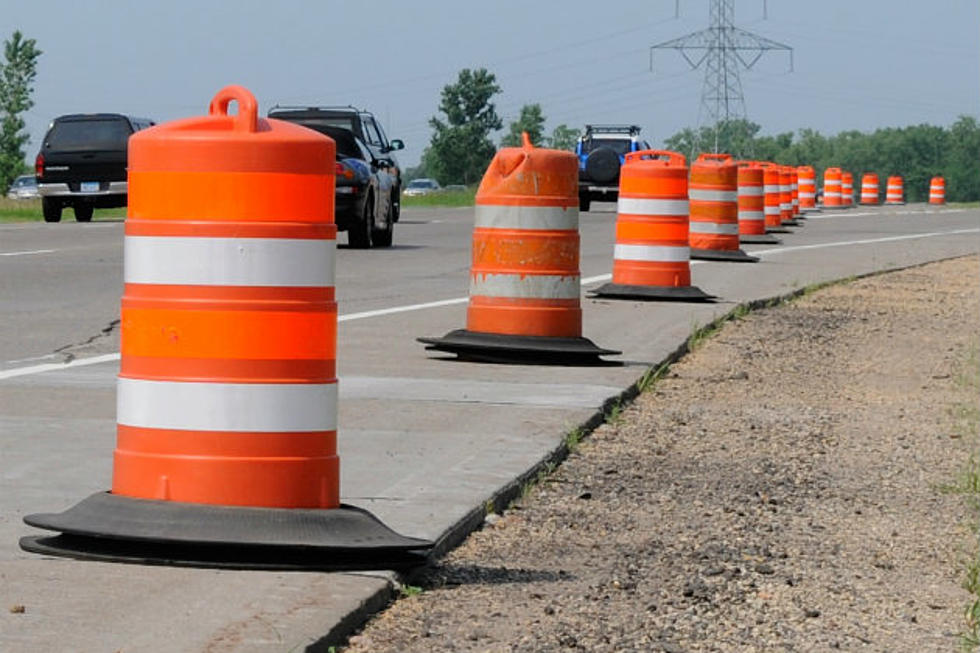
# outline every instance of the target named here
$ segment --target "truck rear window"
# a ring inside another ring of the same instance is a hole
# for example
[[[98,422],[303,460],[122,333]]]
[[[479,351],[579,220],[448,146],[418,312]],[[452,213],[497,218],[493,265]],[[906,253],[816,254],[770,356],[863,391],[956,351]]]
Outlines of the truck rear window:
[[[45,148],[58,151],[126,150],[127,140],[132,131],[127,121],[120,119],[93,119],[56,122],[47,136],[45,143]]]

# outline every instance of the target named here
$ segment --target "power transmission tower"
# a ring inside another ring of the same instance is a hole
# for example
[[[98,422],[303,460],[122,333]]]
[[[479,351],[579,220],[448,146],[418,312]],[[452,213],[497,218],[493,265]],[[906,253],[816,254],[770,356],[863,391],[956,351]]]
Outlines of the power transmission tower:
[[[650,47],[650,62],[652,71],[654,51],[671,49],[679,52],[694,70],[705,64],[705,73],[695,140],[700,137],[701,126],[706,122],[714,127],[714,152],[718,152],[721,144],[730,150],[730,123],[734,120],[745,120],[747,115],[740,77],[740,69],[750,70],[767,51],[778,50],[789,51],[791,72],[793,68],[793,51],[791,47],[741,29],[734,26],[734,0],[709,0],[709,7],[711,26],[707,29],[691,33]]]

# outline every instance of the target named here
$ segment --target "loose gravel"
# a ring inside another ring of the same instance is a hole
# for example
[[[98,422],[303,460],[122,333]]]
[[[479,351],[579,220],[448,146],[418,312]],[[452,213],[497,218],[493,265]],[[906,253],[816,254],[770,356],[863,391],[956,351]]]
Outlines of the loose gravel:
[[[557,470],[502,515],[489,515],[485,527],[423,574],[420,591],[399,600],[350,640],[349,652],[410,651],[950,651],[956,649],[969,596],[960,586],[971,541],[965,498],[942,489],[956,480],[976,442],[976,432],[962,429],[953,407],[976,404],[975,390],[963,381],[980,348],[980,261],[971,256],[837,285],[727,323],[612,421],[598,428]]]

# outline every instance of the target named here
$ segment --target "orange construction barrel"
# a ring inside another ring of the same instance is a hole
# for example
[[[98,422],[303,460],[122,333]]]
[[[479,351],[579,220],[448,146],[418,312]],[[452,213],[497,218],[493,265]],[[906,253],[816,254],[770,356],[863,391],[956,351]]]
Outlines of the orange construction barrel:
[[[688,171],[684,156],[676,152],[657,150],[629,152],[621,169],[612,280],[595,291],[596,296],[629,299],[698,301],[712,298],[691,284],[689,234]]]
[[[454,353],[461,358],[478,361],[589,363],[599,362],[598,355],[621,353],[600,348],[582,336],[582,314],[580,306],[578,160],[571,152],[534,147],[525,132],[522,147],[501,148],[491,162],[476,194],[469,300],[466,329],[453,331],[441,338],[418,338],[432,350]]]
[[[798,180],[799,186],[799,205],[802,213],[812,212],[816,211],[816,194],[815,171],[812,166],[805,165],[797,167]]]
[[[779,168],[780,208],[780,215],[781,225],[786,226],[798,226],[800,223],[796,221],[794,215],[792,197],[792,181],[795,169],[790,166],[782,165]]]
[[[765,215],[765,186],[764,182],[765,170],[761,163],[754,161],[738,161],[737,192],[739,235],[739,243],[758,244],[779,244],[780,240],[766,232]]]
[[[70,538],[27,538],[27,550],[110,560],[155,559],[185,563],[225,564],[227,560],[244,560],[244,567],[330,567],[329,555],[384,551],[394,557],[432,544],[393,533],[367,512],[340,504],[337,418],[334,185],[335,143],[328,137],[287,122],[259,119],[254,95],[240,86],[219,90],[207,116],[166,123],[134,134],[129,141],[129,202],[125,226],[120,369],[117,391],[117,436],[111,492],[96,494],[60,515],[28,515],[27,524],[69,534]],[[297,547],[305,552],[294,559],[288,552]],[[231,102],[237,103],[237,114],[228,114]]]
[[[929,204],[941,205],[945,203],[945,179],[941,176],[934,176],[930,181],[929,200]]]
[[[879,202],[879,179],[876,173],[871,172],[863,174],[861,184],[860,205],[877,205]]]
[[[886,190],[886,197],[885,204],[896,205],[901,204],[905,204],[904,196],[903,179],[900,175],[888,176]]]
[[[824,175],[824,185],[823,204],[824,208],[833,209],[838,209],[842,208],[841,186],[841,176],[842,172],[839,167],[830,167],[825,170]]]
[[[854,206],[854,197],[853,182],[854,178],[852,173],[848,171],[842,171],[841,176],[841,205],[849,208]]]
[[[781,211],[780,166],[770,162],[762,163],[764,170],[764,208],[766,233],[791,233],[791,231],[782,226]]]
[[[692,259],[744,262],[757,262],[759,258],[750,256],[739,248],[738,208],[737,199],[737,165],[729,154],[701,153],[691,167],[689,187],[690,213],[690,242]]]

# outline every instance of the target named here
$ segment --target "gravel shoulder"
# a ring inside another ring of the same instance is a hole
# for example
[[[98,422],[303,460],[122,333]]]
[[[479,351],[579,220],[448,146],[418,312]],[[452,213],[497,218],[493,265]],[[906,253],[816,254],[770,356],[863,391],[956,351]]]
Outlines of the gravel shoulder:
[[[951,651],[957,648],[969,594],[961,587],[967,555],[975,555],[976,539],[967,526],[972,514],[964,496],[947,491],[977,448],[977,423],[964,421],[962,407],[976,405],[977,354],[980,347],[980,261],[973,256],[862,279],[830,287],[726,323],[617,416],[593,432],[560,467],[502,515],[489,515],[485,527],[415,580],[422,590],[397,601],[352,638],[347,651]]]

